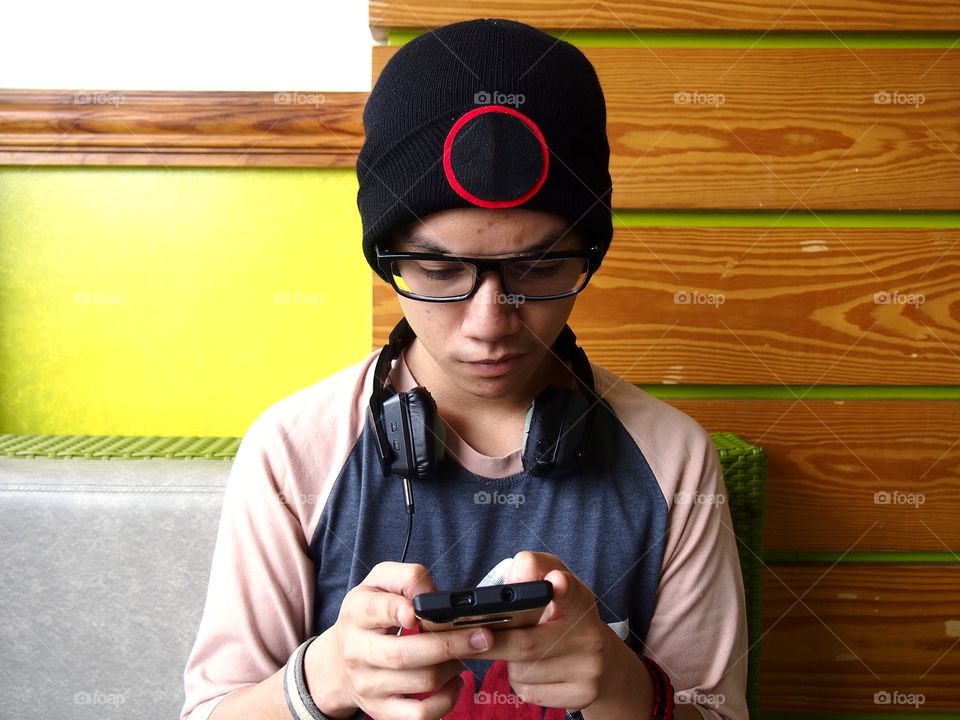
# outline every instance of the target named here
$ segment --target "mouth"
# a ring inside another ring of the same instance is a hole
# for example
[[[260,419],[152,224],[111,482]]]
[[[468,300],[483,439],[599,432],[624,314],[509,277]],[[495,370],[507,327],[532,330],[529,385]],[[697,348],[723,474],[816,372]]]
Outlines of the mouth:
[[[468,366],[477,374],[489,377],[493,377],[505,374],[515,367],[523,356],[523,354],[508,354],[495,358],[491,358],[464,362]]]

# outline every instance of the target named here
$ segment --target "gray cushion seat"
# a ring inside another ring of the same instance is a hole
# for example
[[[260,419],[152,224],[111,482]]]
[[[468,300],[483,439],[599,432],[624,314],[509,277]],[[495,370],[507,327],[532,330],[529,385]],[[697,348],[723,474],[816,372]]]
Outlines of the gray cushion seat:
[[[225,484],[232,462],[222,460],[138,459],[98,460],[0,457],[0,587],[0,645],[3,649],[0,690],[4,705],[2,717],[104,718],[177,719],[184,701],[182,673],[201,618]]]

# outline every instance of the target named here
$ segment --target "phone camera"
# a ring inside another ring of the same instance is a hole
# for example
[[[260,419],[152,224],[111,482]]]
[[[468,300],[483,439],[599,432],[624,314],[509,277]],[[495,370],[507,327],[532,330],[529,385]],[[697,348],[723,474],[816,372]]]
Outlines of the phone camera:
[[[515,592],[512,588],[504,588],[501,592],[501,599],[505,602],[512,602],[515,598]]]

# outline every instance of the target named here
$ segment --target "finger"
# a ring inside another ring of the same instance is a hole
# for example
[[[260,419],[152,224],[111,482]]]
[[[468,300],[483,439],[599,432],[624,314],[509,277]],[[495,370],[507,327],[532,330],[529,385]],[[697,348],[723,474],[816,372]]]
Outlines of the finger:
[[[575,620],[588,613],[595,604],[595,600],[591,591],[574,575],[568,571],[552,570],[543,578],[552,583],[553,589],[553,598],[541,619],[542,622],[550,622],[559,618],[569,616]]]
[[[440,632],[427,632],[399,637],[388,635],[374,636],[366,647],[364,654],[368,664],[379,667],[398,669],[407,669],[427,667],[450,660],[461,660],[475,657],[495,644],[494,633],[486,628],[470,628],[472,629]]]
[[[506,582],[524,582],[544,579],[545,575],[552,570],[568,570],[562,561],[554,555],[547,553],[528,551],[521,551],[514,556],[508,573]]]
[[[427,568],[420,564],[408,563],[383,562],[376,565],[357,587],[392,595],[397,597],[386,605],[368,606],[367,621],[362,627],[389,628],[399,626],[410,628],[416,626],[416,619],[411,600],[416,594],[435,591],[434,584]],[[365,598],[365,603],[375,603],[369,598]]]
[[[495,645],[488,651],[475,655],[475,659],[488,660],[521,661],[537,661],[558,655],[563,649],[560,642],[569,629],[564,623],[549,623],[526,628],[519,628],[499,630],[495,632]]]
[[[518,683],[529,685],[537,685],[568,682],[574,679],[582,679],[585,673],[582,658],[570,654],[554,657],[547,657],[534,661],[514,661],[508,663],[508,669],[511,686],[516,688]]]
[[[434,694],[422,699],[415,699],[396,697],[390,697],[380,704],[381,710],[374,709],[376,718],[407,718],[416,717],[425,720],[439,720],[451,711],[458,702],[465,682],[458,676],[452,678]]]
[[[354,678],[353,685],[360,698],[374,699],[405,695],[418,695],[436,692],[452,678],[457,676],[465,669],[460,661],[449,661],[438,665],[410,670],[400,670],[372,668]]]
[[[406,612],[409,601],[402,595],[373,588],[358,585],[347,594],[343,601],[338,619],[341,623],[345,620],[349,624],[361,630],[373,630],[381,633],[387,632],[410,620]]]
[[[596,691],[591,689],[589,685],[578,683],[556,683],[537,685],[526,685],[521,683],[519,687],[510,683],[516,695],[528,704],[549,707],[565,708],[574,711],[579,710],[593,703],[597,697]]]
[[[360,585],[398,594],[411,598],[420,593],[434,591],[435,589],[429,570],[424,565],[412,563],[382,562],[376,565],[361,582]]]

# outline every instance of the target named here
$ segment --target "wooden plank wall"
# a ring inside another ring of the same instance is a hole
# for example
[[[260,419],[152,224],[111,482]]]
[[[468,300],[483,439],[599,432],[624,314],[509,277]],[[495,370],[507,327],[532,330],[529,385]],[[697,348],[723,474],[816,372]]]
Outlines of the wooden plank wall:
[[[547,29],[580,46],[595,65],[607,96],[617,230],[611,250],[590,289],[580,297],[572,323],[592,359],[674,404],[713,431],[733,431],[765,448],[769,458],[760,707],[764,717],[889,716],[891,712],[959,718],[960,698],[960,195],[960,6],[952,2],[752,0],[736,4],[683,0],[630,3],[385,0],[370,2],[371,25],[391,32],[391,44],[445,23],[476,17],[509,17]],[[381,344],[399,313],[391,290],[375,282],[373,347]],[[396,47],[374,47],[375,78]]]

